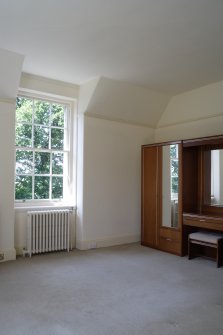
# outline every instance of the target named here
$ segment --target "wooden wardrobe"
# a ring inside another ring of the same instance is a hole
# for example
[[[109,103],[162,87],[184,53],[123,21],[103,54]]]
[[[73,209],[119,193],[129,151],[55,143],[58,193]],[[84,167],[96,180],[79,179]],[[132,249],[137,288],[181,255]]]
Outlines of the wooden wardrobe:
[[[152,247],[179,255],[187,255],[188,237],[188,233],[199,231],[210,231],[223,233],[223,135],[217,136],[154,144],[142,146],[142,174],[141,241],[142,245]]]
[[[160,143],[159,144],[147,145],[142,146],[142,205],[141,210],[142,216],[141,233],[141,241],[142,245],[148,246],[179,255],[181,255],[182,249],[181,237],[182,225],[182,146],[182,142]],[[171,187],[171,181],[174,182],[177,180],[177,185],[175,184],[175,188],[177,187],[177,193],[173,193]],[[172,176],[171,168],[174,168],[174,166],[178,176]],[[174,158],[171,157],[171,151]]]

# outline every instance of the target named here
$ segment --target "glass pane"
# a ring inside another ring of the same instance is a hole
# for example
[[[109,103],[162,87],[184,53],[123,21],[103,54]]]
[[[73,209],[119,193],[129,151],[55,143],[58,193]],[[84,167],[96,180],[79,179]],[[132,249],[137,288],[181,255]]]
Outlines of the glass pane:
[[[178,167],[179,163],[178,160],[175,159],[171,160],[171,174],[173,178],[174,176],[177,177],[178,175]]]
[[[35,174],[49,174],[50,172],[50,153],[46,152],[36,152],[35,155]]]
[[[32,199],[32,177],[30,176],[16,176],[15,189],[15,198],[16,200],[27,199]]]
[[[31,151],[27,151],[17,150],[16,153],[16,173],[19,174],[28,174],[32,173],[33,163],[33,154]]]
[[[63,174],[63,153],[53,153],[52,156],[52,174]]]
[[[177,145],[173,144],[175,145],[170,145],[170,155],[172,159],[175,158],[179,157],[178,156],[178,154]]]
[[[64,144],[64,130],[62,129],[52,128],[51,131],[51,148],[54,149],[59,149],[63,150]]]
[[[16,121],[19,122],[24,122],[31,123],[32,121],[33,103],[34,102],[30,99],[25,98],[21,97],[18,97],[16,101]]]
[[[167,145],[163,146],[162,151],[162,225],[166,227],[173,228],[178,228],[178,188],[179,182],[178,178],[179,172],[179,166],[178,153],[179,147],[177,143],[173,145]]]
[[[172,180],[171,187],[172,199],[174,198],[174,194],[176,198],[178,195],[178,177],[172,177],[171,182]]]
[[[35,126],[34,129],[34,147],[37,148],[41,148],[48,149],[49,147],[49,128],[45,127]]]
[[[64,127],[64,106],[59,104],[54,104],[53,103],[51,112],[52,124],[53,126]]]
[[[34,122],[37,124],[45,125],[49,125],[50,115],[50,103],[42,101],[35,101],[35,111]]]
[[[204,187],[203,191],[204,201],[205,205],[223,206],[223,149],[211,149],[207,148],[204,152],[203,159],[203,167],[204,171],[203,175]]]
[[[63,197],[63,178],[61,177],[52,177],[52,199],[59,199]]]
[[[16,146],[29,147],[33,146],[32,145],[32,127],[31,125],[23,124],[17,124],[16,127],[16,138],[15,142]]]
[[[49,193],[50,177],[48,177],[36,176],[34,180],[34,198],[37,199],[49,199]]]

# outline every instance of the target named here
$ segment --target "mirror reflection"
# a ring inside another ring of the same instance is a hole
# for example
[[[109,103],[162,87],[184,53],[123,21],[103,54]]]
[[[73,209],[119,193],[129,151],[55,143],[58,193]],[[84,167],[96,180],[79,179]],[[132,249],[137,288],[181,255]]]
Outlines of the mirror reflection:
[[[179,150],[179,144],[172,144],[170,145],[163,146],[162,153],[162,186],[163,191],[162,198],[162,226],[176,228],[178,227],[178,200],[179,178],[179,160],[178,156]]]
[[[211,154],[205,156],[207,157],[209,156],[211,161],[210,170],[210,181],[206,180],[206,184],[209,183],[210,183],[210,192],[209,199],[205,199],[207,204],[216,205],[223,205],[223,149],[218,149],[220,150],[211,150]],[[207,166],[207,163],[204,165]],[[206,185],[206,189],[208,186]]]

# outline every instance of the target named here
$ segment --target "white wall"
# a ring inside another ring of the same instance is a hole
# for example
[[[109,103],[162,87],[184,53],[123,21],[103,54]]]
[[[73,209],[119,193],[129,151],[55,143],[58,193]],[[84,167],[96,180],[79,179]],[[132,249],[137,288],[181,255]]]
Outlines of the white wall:
[[[10,260],[15,259],[14,238],[14,136],[15,128],[14,130],[15,118],[15,103],[8,103],[0,102],[0,116],[1,120],[0,125],[0,155],[1,159],[0,178],[0,190],[1,188],[0,197],[0,252],[4,253],[4,260]]]
[[[96,78],[80,87],[79,104],[79,123],[78,166],[77,219],[76,246],[81,249],[85,249],[139,241],[141,226],[141,145],[154,142],[155,127],[168,102],[170,97],[147,89],[105,78]]]
[[[3,254],[3,260],[0,261],[13,260],[16,256],[14,245],[14,154],[15,132],[15,98],[16,98],[23,60],[23,56],[16,54],[12,52],[0,49],[0,71],[1,75],[0,80],[0,116],[1,120],[0,125],[0,155],[1,159],[0,178],[0,249],[1,257]]]
[[[86,116],[85,115],[84,128],[84,158],[83,199],[83,209],[77,208],[82,214],[80,223],[80,216],[78,226],[82,233],[77,232],[77,248],[84,249],[140,241],[140,218],[141,178],[141,145],[154,141],[154,130],[144,127]]]

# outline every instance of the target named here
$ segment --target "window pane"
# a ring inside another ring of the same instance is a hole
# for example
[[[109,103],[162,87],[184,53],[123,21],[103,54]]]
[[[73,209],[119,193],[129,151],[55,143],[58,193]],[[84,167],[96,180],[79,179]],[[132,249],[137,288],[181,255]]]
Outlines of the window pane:
[[[174,193],[178,193],[178,177],[172,177],[171,180],[171,192]]]
[[[50,102],[33,97],[32,98],[18,97],[16,103],[16,118],[15,133],[16,155],[15,177],[16,181],[15,193],[16,199],[57,199],[63,197],[63,181],[64,171],[67,175],[67,161],[64,151],[65,140],[67,137],[67,106],[58,102]]]
[[[19,174],[27,174],[32,173],[33,163],[33,155],[32,151],[27,151],[17,150],[16,153],[16,173]]]
[[[63,178],[61,177],[52,177],[52,199],[58,199],[63,197]]]
[[[34,147],[37,148],[41,148],[48,149],[49,147],[49,128],[45,127],[35,126],[34,129]]]
[[[62,129],[52,128],[51,131],[51,148],[56,149],[63,149],[64,143],[64,130]]]
[[[31,125],[21,124],[17,124],[16,127],[16,146],[31,147],[32,145],[32,127]]]
[[[177,158],[178,156],[178,145],[176,144],[172,145],[170,145],[170,157],[173,158]]]
[[[62,105],[57,104],[53,104],[52,107],[51,114],[52,120],[52,124],[53,126],[64,127],[64,106]]]
[[[35,155],[35,174],[49,174],[50,172],[50,153],[42,152],[36,152]]]
[[[18,176],[16,177],[15,190],[15,198],[16,200],[27,199],[32,199],[32,177],[30,176]]]
[[[36,176],[34,180],[34,185],[35,183],[34,190],[34,198],[37,199],[49,199],[49,191],[50,177],[48,177]]]
[[[24,122],[31,123],[32,121],[33,103],[34,102],[30,99],[25,98],[21,97],[18,97],[16,101],[16,121],[19,122]]]
[[[174,176],[178,176],[178,167],[179,163],[178,165],[178,160],[171,160],[171,174],[174,178]]]
[[[52,156],[52,174],[63,174],[63,153],[53,153]]]
[[[34,123],[44,125],[49,125],[50,115],[50,103],[41,101],[35,101],[35,110]]]

